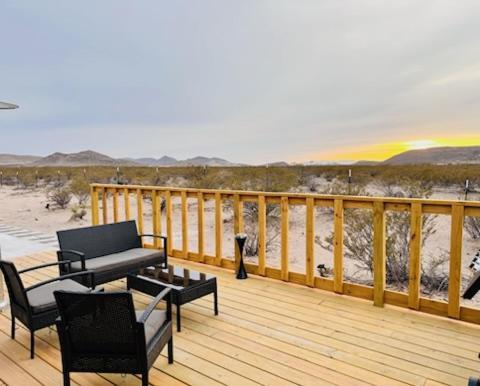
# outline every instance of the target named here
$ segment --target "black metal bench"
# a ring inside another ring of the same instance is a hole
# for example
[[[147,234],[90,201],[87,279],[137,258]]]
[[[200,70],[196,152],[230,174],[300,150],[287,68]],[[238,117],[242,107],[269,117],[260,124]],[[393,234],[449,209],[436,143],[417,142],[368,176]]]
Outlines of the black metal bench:
[[[167,237],[158,235],[138,235],[135,220],[68,230],[57,232],[60,249],[57,253],[58,261],[71,260],[70,271],[64,266],[60,266],[60,274],[64,275],[69,273],[90,270],[95,273],[95,285],[112,281],[126,277],[128,273],[137,271],[143,268],[160,265],[167,268],[167,255],[166,251]],[[151,237],[163,239],[163,249],[148,249],[143,247],[142,237]]]

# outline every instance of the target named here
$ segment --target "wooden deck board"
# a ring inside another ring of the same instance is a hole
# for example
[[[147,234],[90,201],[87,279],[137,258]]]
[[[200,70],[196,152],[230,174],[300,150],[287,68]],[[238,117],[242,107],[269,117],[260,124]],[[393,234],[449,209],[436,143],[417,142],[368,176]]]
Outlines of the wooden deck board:
[[[153,385],[179,385],[186,384],[209,385],[290,385],[294,384],[315,385],[393,385],[412,384],[416,385],[465,384],[468,376],[480,373],[480,362],[477,357],[480,346],[480,327],[390,306],[383,308],[373,307],[369,302],[323,291],[253,276],[246,281],[236,281],[231,271],[176,259],[171,259],[175,263],[214,274],[218,277],[220,316],[213,316],[211,297],[205,297],[183,307],[181,333],[174,332],[175,363],[168,366],[164,351],[149,374]],[[27,331],[19,324],[15,342],[9,338],[10,314],[6,311],[0,314],[0,382],[8,385],[25,384],[61,385],[61,365],[58,339],[55,333],[45,329],[36,333],[37,357],[33,361],[28,358],[29,339]],[[72,374],[73,384],[83,385],[140,384],[139,377],[102,374]],[[17,266],[25,267],[54,260],[54,254],[49,252],[27,256],[16,260]],[[25,274],[24,281],[29,284],[57,275],[56,267]],[[137,308],[144,308],[151,298],[135,291],[134,296]],[[125,280],[106,284],[106,290],[123,289]]]

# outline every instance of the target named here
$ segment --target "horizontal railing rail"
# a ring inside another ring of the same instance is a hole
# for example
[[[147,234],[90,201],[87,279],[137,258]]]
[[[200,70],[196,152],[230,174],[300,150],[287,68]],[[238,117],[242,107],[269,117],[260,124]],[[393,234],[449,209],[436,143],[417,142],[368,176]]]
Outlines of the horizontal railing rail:
[[[480,217],[480,202],[472,201],[330,195],[201,189],[131,185],[91,184],[92,220],[93,225],[135,218],[140,232],[144,234],[144,197],[150,197],[153,234],[162,234],[162,215],[165,216],[166,234],[168,238],[167,253],[171,256],[235,270],[240,255],[236,249],[234,258],[226,258],[223,253],[223,207],[226,200],[233,202],[233,233],[244,232],[244,203],[253,202],[257,204],[258,220],[258,262],[244,264],[249,273],[370,300],[377,306],[389,304],[480,324],[480,309],[462,306],[460,301],[464,221],[466,216]],[[424,214],[446,215],[451,217],[448,301],[437,300],[421,296],[422,218]],[[366,209],[373,213],[373,286],[344,281],[344,237],[345,209]],[[386,289],[386,216],[387,212],[410,212],[409,275],[407,293]],[[331,208],[333,215],[333,279],[315,275],[315,207]],[[303,273],[291,271],[289,265],[289,216],[290,206],[299,205],[305,207],[305,269]],[[278,204],[280,209],[280,267],[270,267],[267,262],[267,204]],[[214,234],[215,254],[205,253],[205,203],[208,199],[214,201]],[[196,199],[197,207],[196,251],[189,250],[188,198]],[[172,200],[175,196],[180,198],[181,212],[181,250],[173,247],[174,223]],[[136,213],[132,213],[131,206],[132,195],[136,201]],[[153,248],[160,246],[154,241]],[[123,205],[118,203],[123,196]],[[119,207],[124,206],[122,215]],[[165,206],[162,212],[162,198]]]

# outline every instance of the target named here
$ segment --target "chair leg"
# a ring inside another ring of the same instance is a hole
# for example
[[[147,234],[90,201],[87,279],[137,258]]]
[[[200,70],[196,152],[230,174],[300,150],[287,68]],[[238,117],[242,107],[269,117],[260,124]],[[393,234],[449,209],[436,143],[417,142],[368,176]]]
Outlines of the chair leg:
[[[70,376],[69,372],[64,372],[63,375],[64,386],[70,386]]]
[[[173,338],[172,336],[168,342],[168,363],[171,364],[174,362],[173,347]]]
[[[218,315],[218,295],[217,288],[215,285],[214,296],[214,314],[217,315]]]
[[[148,386],[149,384],[149,375],[148,370],[146,373],[142,374],[142,386]]]
[[[31,359],[34,359],[35,351],[35,340],[34,331],[30,331],[30,338],[31,352],[31,356],[30,354]]]
[[[15,339],[15,318],[12,314],[11,323],[11,338],[14,339]]]
[[[177,322],[177,332],[181,332],[181,317],[180,306],[178,303],[177,308],[177,316],[176,314]]]

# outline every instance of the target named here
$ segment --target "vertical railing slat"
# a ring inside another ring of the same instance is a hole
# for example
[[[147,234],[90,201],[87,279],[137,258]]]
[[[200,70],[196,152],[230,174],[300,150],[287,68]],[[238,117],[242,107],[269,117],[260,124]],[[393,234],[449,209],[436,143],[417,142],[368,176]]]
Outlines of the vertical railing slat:
[[[103,224],[107,224],[108,222],[108,203],[107,198],[108,192],[107,188],[103,188],[102,191],[102,210]]]
[[[171,192],[166,190],[165,195],[165,203],[166,217],[167,239],[167,253],[168,255],[172,255],[173,236],[172,227],[172,203]]]
[[[215,192],[215,263],[217,266],[221,266],[222,256],[223,230],[222,207],[222,198],[220,192]]]
[[[243,212],[243,202],[241,202],[239,194],[234,194],[233,204],[234,214],[234,234],[242,233],[244,229]],[[235,249],[235,266],[238,267],[240,260],[240,255],[237,244],[235,241],[234,251]]]
[[[420,305],[420,291],[421,269],[421,258],[422,236],[422,203],[412,203],[411,208],[410,240],[409,251],[409,285],[408,304],[409,308],[418,310]]]
[[[130,210],[130,197],[129,190],[128,188],[124,188],[124,193],[123,191],[124,197],[124,202],[125,216],[125,220],[128,221],[130,220],[130,215],[131,217]]]
[[[187,259],[188,257],[188,211],[187,192],[182,190],[181,195],[181,208],[182,230],[182,250],[183,258]]]
[[[141,189],[137,189],[137,195],[136,193],[137,203],[137,224],[139,233],[142,234],[144,229],[143,226],[143,193]]]
[[[448,297],[448,317],[459,319],[460,315],[460,298],[461,276],[461,266],[463,237],[464,215],[464,207],[461,203],[452,205],[451,226],[451,234],[450,261],[449,274]]]
[[[92,225],[98,225],[99,223],[99,204],[98,202],[99,200],[97,187],[91,186],[90,190],[91,194],[91,200],[92,220]]]
[[[289,224],[289,204],[288,197],[283,196],[281,199],[281,279],[285,281],[289,280]]]
[[[118,200],[118,192],[116,188],[114,189],[113,190],[113,219],[114,223],[118,222],[119,220]]]
[[[334,257],[334,292],[339,293],[343,293],[343,273],[344,237],[343,233],[344,223],[344,216],[343,199],[334,199],[334,252],[333,250]]]
[[[315,228],[314,203],[314,199],[311,197],[306,198],[306,284],[311,287],[315,286],[314,285],[314,250]]]
[[[265,277],[266,267],[266,209],[266,205],[265,196],[259,194],[258,199],[258,274]]]
[[[155,190],[151,190],[152,208],[152,222],[153,234],[156,235],[160,235],[160,211],[159,196],[159,192]],[[154,245],[155,249],[160,247],[160,240],[156,237],[153,238]]]
[[[384,298],[386,277],[386,227],[384,203],[380,201],[375,201],[373,204],[373,230],[374,234],[373,247],[374,271],[374,305],[379,306],[383,306],[384,302]]]
[[[197,205],[197,214],[198,220],[197,218],[198,232],[198,255],[199,261],[204,262],[205,260],[204,247],[205,225],[205,216],[204,201],[204,197],[202,192],[198,192]]]

